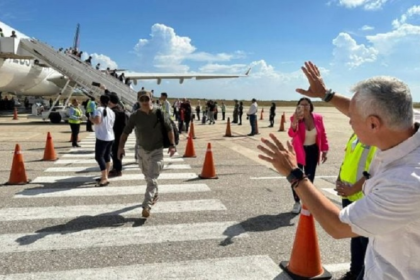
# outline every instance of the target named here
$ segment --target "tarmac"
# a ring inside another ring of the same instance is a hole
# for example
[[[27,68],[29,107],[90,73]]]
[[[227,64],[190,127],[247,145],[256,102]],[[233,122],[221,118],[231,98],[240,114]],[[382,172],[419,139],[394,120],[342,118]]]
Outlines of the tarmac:
[[[267,163],[258,158],[260,139],[273,132],[283,142],[290,140],[287,134],[293,107],[278,107],[274,128],[268,127],[268,106],[261,121],[258,114],[259,135],[249,137],[250,126],[244,115],[242,126],[231,124],[232,137],[225,137],[226,121],[222,121],[220,112],[215,125],[204,125],[195,120],[195,158],[183,158],[186,144],[186,133],[181,134],[177,154],[172,158],[165,156],[165,168],[159,180],[160,192],[159,200],[147,221],[141,217],[141,204],[146,185],[133,157],[134,135],[130,135],[126,148],[123,176],[113,179],[108,187],[94,188],[94,179],[100,175],[94,157],[94,133],[85,131],[85,126],[81,125],[81,149],[72,149],[70,141],[70,128],[68,124],[58,124],[26,119],[25,115],[19,114],[19,120],[12,120],[13,113],[0,115],[0,158],[0,184],[8,181],[16,143],[21,145],[27,176],[32,181],[24,185],[0,185],[0,280],[11,279],[289,279],[279,266],[280,261],[289,261],[299,216],[289,213],[294,203],[289,183]],[[352,132],[347,118],[335,109],[323,107],[314,110],[323,115],[330,147],[327,163],[318,166],[315,186],[341,208],[341,199],[333,190],[344,152],[345,144]],[[333,240],[317,223],[316,227],[323,266],[337,278],[349,269],[350,253],[350,240]],[[208,143],[211,143],[216,172],[218,179],[199,179],[197,175],[201,173]],[[42,161],[48,131],[52,136],[55,149],[59,159],[55,161]],[[285,132],[278,132],[283,111],[286,116]],[[232,108],[228,108],[227,117],[232,117]]]

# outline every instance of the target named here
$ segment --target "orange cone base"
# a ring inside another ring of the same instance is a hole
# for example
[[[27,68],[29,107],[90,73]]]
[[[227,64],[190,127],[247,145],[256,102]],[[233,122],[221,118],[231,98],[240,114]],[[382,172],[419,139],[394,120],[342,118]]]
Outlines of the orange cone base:
[[[322,279],[320,280],[327,279],[332,279],[332,276],[330,272],[329,272],[323,267],[324,272],[320,275],[319,275],[312,277],[305,277],[297,275],[293,273],[288,270],[288,266],[289,262],[287,261],[282,261],[280,264],[280,266],[290,278],[290,279],[295,280],[299,280],[318,279]]]
[[[222,137],[235,137],[232,135],[225,135]]]
[[[198,175],[199,178],[202,179],[218,179],[218,176],[210,177],[203,177],[202,175]]]
[[[24,182],[16,182],[18,183],[11,182],[7,182],[3,185],[24,185],[30,183],[30,180],[28,180]]]

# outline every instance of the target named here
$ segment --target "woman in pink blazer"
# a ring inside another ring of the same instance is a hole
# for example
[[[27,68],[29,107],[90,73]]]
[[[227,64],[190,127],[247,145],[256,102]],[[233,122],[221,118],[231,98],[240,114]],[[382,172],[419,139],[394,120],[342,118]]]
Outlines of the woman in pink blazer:
[[[315,176],[316,168],[321,158],[323,164],[327,159],[327,154],[329,147],[322,116],[313,112],[314,107],[310,99],[306,98],[301,98],[298,102],[296,111],[291,118],[291,125],[288,131],[289,136],[292,137],[292,142],[296,155],[299,168],[301,168],[311,181],[313,183]],[[293,194],[295,202],[292,212],[298,214],[301,209],[300,200],[293,189]]]

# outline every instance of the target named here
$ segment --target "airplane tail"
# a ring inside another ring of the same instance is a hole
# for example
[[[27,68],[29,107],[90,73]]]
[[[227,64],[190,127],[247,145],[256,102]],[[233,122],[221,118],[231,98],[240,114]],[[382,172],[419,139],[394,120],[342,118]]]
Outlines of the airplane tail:
[[[79,48],[79,38],[80,28],[80,24],[77,24],[76,32],[75,34],[73,46],[73,49],[78,50]]]

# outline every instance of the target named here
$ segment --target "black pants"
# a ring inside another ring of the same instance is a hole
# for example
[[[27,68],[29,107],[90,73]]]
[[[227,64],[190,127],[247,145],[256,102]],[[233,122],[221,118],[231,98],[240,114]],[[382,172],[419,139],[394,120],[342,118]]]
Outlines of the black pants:
[[[186,119],[185,122],[186,129],[186,133],[188,133],[191,120],[190,119]]]
[[[89,114],[87,113],[85,114],[87,118],[86,125],[86,131],[91,132],[93,131],[92,126],[92,124],[89,118]]]
[[[270,114],[269,119],[271,128],[272,127],[274,126],[274,120],[275,114]]]
[[[99,165],[101,171],[104,171],[106,168],[106,163],[109,163],[111,159],[111,153],[112,145],[113,141],[105,141],[97,139],[96,138],[95,149],[95,159]]]
[[[351,238],[350,245],[351,252],[351,256],[350,271],[355,275],[359,275],[363,270],[364,272],[364,260],[367,247],[368,243],[368,238],[359,236],[360,237]],[[342,207],[344,208],[351,204],[352,203],[350,200],[346,199],[342,199]]]
[[[306,162],[305,166],[298,164],[298,167],[303,170],[305,174],[312,183],[314,182],[315,175],[316,169],[318,163],[319,151],[317,144],[316,144],[308,146],[304,146],[305,156]],[[300,200],[295,191],[292,189],[295,202],[299,202]]]
[[[70,123],[71,133],[72,141],[72,145],[73,147],[77,146],[78,137],[80,129],[80,123],[78,124]]]
[[[112,155],[113,167],[112,169],[117,171],[120,172],[122,171],[122,160],[118,159],[118,150],[119,142],[121,134],[115,134],[115,139],[112,145]]]
[[[239,113],[238,115],[239,123],[237,124],[241,125],[242,123],[242,118],[243,114]]]
[[[226,113],[224,112],[222,112],[222,119],[224,122],[225,118]]]

